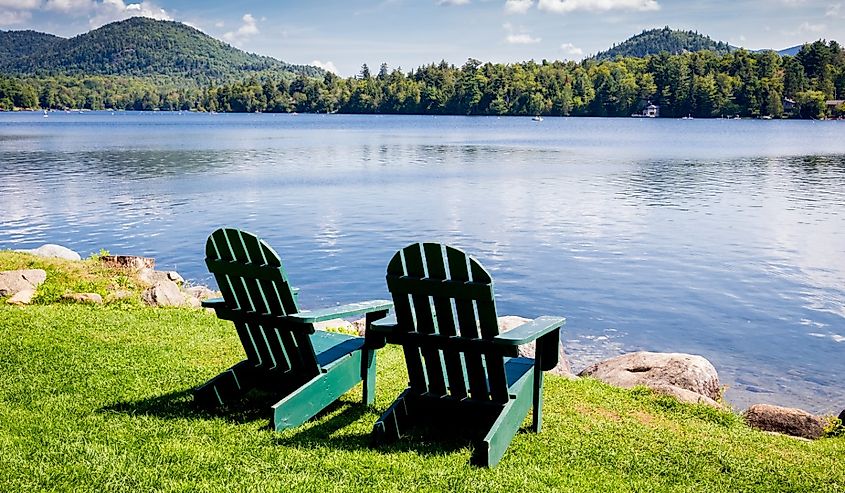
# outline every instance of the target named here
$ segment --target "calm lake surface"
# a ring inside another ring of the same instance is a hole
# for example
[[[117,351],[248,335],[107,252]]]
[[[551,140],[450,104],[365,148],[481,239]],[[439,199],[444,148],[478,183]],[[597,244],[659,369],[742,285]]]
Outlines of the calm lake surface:
[[[567,316],[563,339],[576,371],[597,360],[631,350],[679,351],[704,355],[715,364],[736,408],[759,402],[798,406],[817,412],[839,412],[845,405],[845,122],[615,119],[500,118],[307,115],[229,115],[101,112],[80,114],[0,113],[0,248],[32,248],[48,242],[63,244],[85,255],[101,250],[156,257],[159,269],[174,269],[193,282],[212,283],[203,263],[205,238],[216,226],[227,225],[250,230],[265,238],[281,255],[306,308],[388,296],[383,275],[392,253],[411,242],[433,240],[453,244],[475,255],[495,276],[499,314]]]

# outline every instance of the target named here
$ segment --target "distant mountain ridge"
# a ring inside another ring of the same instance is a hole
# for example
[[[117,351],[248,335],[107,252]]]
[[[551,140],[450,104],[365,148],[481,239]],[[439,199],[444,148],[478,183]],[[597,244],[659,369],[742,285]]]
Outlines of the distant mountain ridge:
[[[654,55],[664,52],[676,54],[709,50],[722,55],[739,49],[724,42],[716,41],[707,36],[691,31],[672,30],[668,26],[661,29],[646,30],[613,47],[606,51],[600,52],[593,57],[598,60],[611,60],[619,56],[624,57],[644,57],[648,55]]]
[[[123,21],[112,23],[69,39],[33,31],[0,31],[0,73],[14,75],[109,75],[142,77],[159,76],[192,79],[200,83],[240,78],[251,73],[270,71],[316,76],[324,74],[323,70],[313,66],[288,64],[273,58],[244,52],[182,23],[134,17]]]

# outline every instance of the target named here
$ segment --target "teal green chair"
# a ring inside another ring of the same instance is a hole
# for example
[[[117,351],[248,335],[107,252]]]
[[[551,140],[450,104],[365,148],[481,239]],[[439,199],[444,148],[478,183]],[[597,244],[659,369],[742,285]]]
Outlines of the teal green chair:
[[[194,390],[195,402],[206,407],[222,406],[240,399],[248,390],[259,389],[269,393],[279,400],[273,406],[272,427],[277,430],[298,426],[318,413],[358,383],[363,381],[363,402],[369,404],[373,403],[375,387],[375,351],[366,346],[364,338],[315,330],[314,323],[332,319],[365,315],[367,327],[374,321],[387,315],[392,303],[383,299],[310,311],[298,308],[296,290],[291,287],[279,256],[269,245],[251,233],[223,227],[212,233],[206,242],[206,265],[217,281],[222,297],[204,302],[202,306],[214,309],[218,318],[232,321],[245,352],[246,358]]]
[[[503,334],[499,334],[492,278],[479,262],[458,249],[434,243],[411,244],[394,255],[387,268],[387,286],[393,297],[395,318],[375,322],[366,333],[372,347],[380,347],[388,343],[400,345],[403,350],[409,378],[409,385],[374,425],[371,442],[376,446],[398,440],[419,424],[438,429],[451,429],[470,438],[475,446],[470,463],[490,468],[498,463],[529,411],[533,407],[532,431],[541,432],[543,373],[557,365],[560,330],[565,320],[559,317],[540,317]],[[518,347],[535,340],[537,344],[534,359],[518,357]]]

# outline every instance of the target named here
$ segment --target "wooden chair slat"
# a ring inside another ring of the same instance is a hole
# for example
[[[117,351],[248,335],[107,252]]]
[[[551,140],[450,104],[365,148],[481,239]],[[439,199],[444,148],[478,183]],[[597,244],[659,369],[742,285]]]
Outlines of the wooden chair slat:
[[[425,362],[424,368],[428,383],[428,392],[434,395],[446,395],[446,388],[443,370],[443,362],[439,351],[435,348],[427,348],[420,350]],[[429,296],[420,294],[412,295],[414,312],[416,317],[416,331],[423,334],[436,334],[437,330],[433,318],[431,302]],[[405,262],[407,274],[413,277],[422,278],[426,276],[422,249],[420,244],[415,244],[405,248]]]
[[[476,400],[484,401],[489,400],[489,391],[486,380],[482,357],[476,354],[463,354],[471,397]],[[458,330],[462,337],[469,338],[479,338],[478,330],[472,301],[463,299],[454,300],[458,321]],[[463,282],[471,281],[467,265],[467,256],[462,251],[446,246],[446,252],[450,275],[452,280]]]
[[[410,386],[421,391],[427,391],[427,382],[424,371],[420,352],[416,349],[412,350],[405,348],[404,353],[409,379]],[[393,297],[394,305],[394,313],[402,328],[407,331],[416,331],[416,326],[415,319],[411,307],[409,295],[398,295]],[[388,276],[403,276],[407,274],[403,263],[403,251],[399,251],[394,256],[388,265]]]
[[[443,358],[445,365],[448,389],[451,396],[460,399],[467,396],[465,377],[465,373],[459,351],[443,349]],[[439,335],[447,337],[456,336],[456,326],[450,298],[446,296],[432,296]],[[425,243],[423,247],[427,264],[429,279],[448,282],[441,244]]]

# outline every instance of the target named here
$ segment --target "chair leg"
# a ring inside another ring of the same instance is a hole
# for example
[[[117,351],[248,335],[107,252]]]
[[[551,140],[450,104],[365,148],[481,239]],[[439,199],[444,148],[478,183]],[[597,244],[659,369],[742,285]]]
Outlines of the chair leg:
[[[534,368],[533,391],[533,401],[532,426],[531,428],[533,432],[540,433],[542,426],[542,415],[543,397],[544,379],[543,372],[538,364]]]
[[[482,467],[492,467],[498,464],[518,430],[528,412],[533,400],[526,391],[531,389],[532,382],[523,377],[522,381],[511,388],[515,391],[516,397],[510,399],[504,406],[487,434],[482,441],[478,442],[472,455],[470,462],[474,465]],[[535,367],[530,371],[536,371]],[[529,378],[534,379],[533,374]]]
[[[375,424],[371,436],[371,444],[374,446],[394,442],[403,436],[413,424],[414,419],[409,400],[410,389],[406,389],[382,415]]]
[[[244,360],[203,384],[193,390],[195,402],[200,406],[210,408],[225,405],[241,397],[255,386],[255,373],[254,368],[248,360]]]
[[[369,405],[373,404],[375,398],[376,376],[376,350],[361,349],[361,369],[363,386],[362,397],[362,401],[364,405]]]

